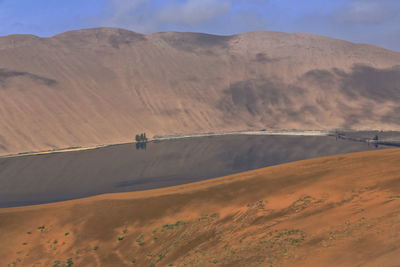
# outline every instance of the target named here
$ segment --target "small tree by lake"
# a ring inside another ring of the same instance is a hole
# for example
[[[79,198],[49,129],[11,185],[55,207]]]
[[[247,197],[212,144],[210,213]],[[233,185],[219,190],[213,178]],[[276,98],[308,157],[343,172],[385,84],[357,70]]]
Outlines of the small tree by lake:
[[[136,134],[135,139],[135,141],[139,143],[148,142],[148,138],[147,138],[145,133],[140,133],[142,134]]]
[[[135,137],[136,149],[144,149],[145,151],[146,147],[148,140],[146,136],[146,133],[142,133],[140,134],[136,134]]]

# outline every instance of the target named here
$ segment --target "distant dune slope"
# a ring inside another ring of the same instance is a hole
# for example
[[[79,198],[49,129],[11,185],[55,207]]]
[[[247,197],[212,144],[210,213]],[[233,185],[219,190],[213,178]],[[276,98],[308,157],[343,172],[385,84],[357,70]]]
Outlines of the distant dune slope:
[[[329,129],[338,128],[371,129],[400,129],[400,53],[369,45],[361,45],[311,34],[290,34],[275,32],[252,32],[230,36],[218,36],[196,33],[181,33],[171,32],[143,35],[126,30],[110,28],[97,28],[66,32],[50,38],[41,38],[30,35],[11,35],[0,38],[0,154],[74,146],[84,146],[131,141],[135,133],[145,131],[149,134],[162,134],[270,128]]]
[[[333,156],[285,164],[187,185],[156,190],[99,196],[91,198],[47,205],[6,209],[0,209],[0,265],[6,266],[72,266],[63,264],[69,262],[77,266],[286,266],[398,266],[400,259],[400,149],[385,150]]]

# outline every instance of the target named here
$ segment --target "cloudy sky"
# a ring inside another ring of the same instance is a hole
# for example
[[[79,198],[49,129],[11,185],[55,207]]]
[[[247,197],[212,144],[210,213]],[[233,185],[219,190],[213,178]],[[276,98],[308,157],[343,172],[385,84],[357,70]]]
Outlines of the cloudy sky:
[[[316,33],[360,43],[369,43],[400,51],[400,0],[0,0],[0,35],[6,35],[14,33],[27,33],[43,36],[49,36],[69,30],[82,28],[106,26],[126,28],[143,33],[148,33],[162,31],[186,31],[203,32],[226,35],[247,31],[266,30]]]

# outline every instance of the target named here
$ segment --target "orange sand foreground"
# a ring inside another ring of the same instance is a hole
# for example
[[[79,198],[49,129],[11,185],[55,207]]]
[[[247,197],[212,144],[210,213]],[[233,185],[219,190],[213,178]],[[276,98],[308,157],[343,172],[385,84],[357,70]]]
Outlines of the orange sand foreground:
[[[187,185],[140,192],[106,195],[84,199],[52,204],[0,210],[0,266],[400,266],[400,149],[385,150],[333,156],[281,165]]]

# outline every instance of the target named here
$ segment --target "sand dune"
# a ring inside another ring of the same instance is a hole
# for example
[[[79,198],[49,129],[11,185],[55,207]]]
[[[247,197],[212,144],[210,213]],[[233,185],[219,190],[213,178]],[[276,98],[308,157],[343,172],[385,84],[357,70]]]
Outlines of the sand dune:
[[[30,35],[13,35],[0,37],[0,154],[5,154],[74,146],[89,146],[130,141],[137,132],[147,132],[149,136],[155,134],[191,133],[264,128],[283,129],[293,128],[306,129],[360,128],[369,129],[400,129],[398,104],[400,100],[400,53],[369,45],[361,45],[311,34],[290,34],[275,32],[253,32],[230,36],[217,36],[204,34],[167,32],[144,35],[121,29],[97,28],[67,32],[46,39]]]
[[[107,195],[61,203],[0,210],[0,261],[2,266],[48,266],[70,262],[78,266],[398,266],[400,259],[400,189],[399,185],[400,149],[385,150],[333,156],[286,164],[177,187],[147,191]]]

